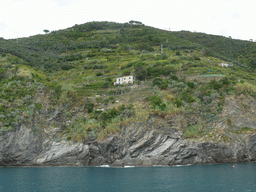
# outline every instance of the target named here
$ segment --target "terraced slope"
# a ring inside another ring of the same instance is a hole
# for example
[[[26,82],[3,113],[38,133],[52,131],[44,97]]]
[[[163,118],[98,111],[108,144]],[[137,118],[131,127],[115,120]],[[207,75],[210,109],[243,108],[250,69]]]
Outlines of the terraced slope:
[[[152,118],[162,119],[165,124],[171,119],[181,119],[174,125],[181,130],[185,138],[194,138],[199,139],[206,135],[209,139],[213,132],[218,130],[216,122],[225,122],[221,128],[222,140],[226,140],[228,133],[254,133],[255,127],[251,126],[253,119],[238,126],[233,123],[233,118],[223,114],[223,110],[228,105],[226,101],[233,98],[241,101],[241,106],[250,106],[250,100],[255,100],[256,90],[255,68],[253,63],[255,43],[202,34],[183,32],[169,32],[142,25],[123,24],[107,22],[92,22],[58,31],[54,31],[49,34],[23,38],[18,41],[0,39],[0,119],[0,128],[2,133],[17,129],[22,125],[26,125],[39,135],[47,129],[53,130],[58,129],[56,140],[68,140],[103,139],[111,135],[122,132],[122,128],[137,122],[150,123]],[[117,77],[132,75],[137,79],[133,85],[126,85],[114,86]],[[233,67],[219,67],[218,62],[233,62]],[[229,44],[238,49],[232,52],[226,50],[230,48]],[[256,117],[252,115],[250,119]]]

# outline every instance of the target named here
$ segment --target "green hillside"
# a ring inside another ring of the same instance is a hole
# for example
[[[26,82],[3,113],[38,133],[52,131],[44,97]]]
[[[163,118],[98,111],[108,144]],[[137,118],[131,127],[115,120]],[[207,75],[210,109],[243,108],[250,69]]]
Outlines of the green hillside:
[[[244,94],[256,98],[255,56],[256,43],[231,39],[218,36],[187,32],[169,32],[145,26],[139,22],[131,22],[123,24],[108,22],[93,22],[74,26],[65,30],[53,31],[48,34],[10,40],[0,39],[0,126],[1,132],[12,130],[21,124],[27,124],[37,133],[45,127],[63,127],[60,136],[64,135],[67,139],[80,140],[91,137],[103,138],[120,131],[121,127],[136,122],[148,122],[152,116],[162,118],[181,114],[187,116],[187,129],[183,130],[186,137],[200,137],[208,133],[212,121],[221,117],[224,101],[226,96]],[[117,77],[134,75],[136,80],[134,85],[113,85]],[[61,117],[54,122],[49,120],[49,116],[53,115],[61,109]],[[201,121],[195,121],[192,117],[196,107],[200,112]],[[221,67],[217,65],[222,62],[233,63],[233,67]]]
[[[252,68],[256,68],[256,42],[238,40],[230,38],[228,38],[220,36],[213,35],[209,35],[202,33],[194,33],[186,31],[182,31],[180,32],[176,32],[175,34],[179,37],[201,45],[209,49],[209,54],[237,64],[238,65]]]

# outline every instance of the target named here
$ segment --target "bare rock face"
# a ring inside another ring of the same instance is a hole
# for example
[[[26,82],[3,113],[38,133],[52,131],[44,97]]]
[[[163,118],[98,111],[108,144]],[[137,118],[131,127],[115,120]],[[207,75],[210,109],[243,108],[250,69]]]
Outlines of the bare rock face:
[[[248,143],[248,150],[249,150],[251,155],[251,159],[254,161],[256,161],[256,135],[255,135],[251,137],[250,136]]]
[[[63,165],[88,166],[106,165],[117,166],[141,166],[164,165],[198,164],[215,163],[226,163],[256,161],[256,135],[247,138],[247,143],[224,144],[204,142],[203,143],[191,142],[182,139],[182,133],[178,130],[173,130],[167,133],[163,133],[147,129],[144,125],[133,125],[125,130],[121,135],[111,137],[104,141],[95,141],[86,144],[82,143],[74,143],[66,141],[56,142],[43,136],[39,136],[32,131],[24,126],[17,130],[0,136],[0,166],[14,166],[35,165],[39,166],[50,165],[56,166]],[[137,126],[135,130],[133,126]]]
[[[247,96],[241,95],[242,96],[236,98],[232,97],[229,97],[225,99],[225,107],[224,107],[222,115],[228,119],[230,119],[230,123],[238,129],[240,129],[244,127],[247,127],[252,129],[256,129],[256,121],[255,117],[256,111],[256,100]]]
[[[12,132],[8,132],[2,135],[0,135],[0,166],[11,165],[29,165],[33,164],[34,160],[42,150],[43,136],[39,136],[35,135],[33,131],[31,129],[27,129],[25,126],[21,126],[18,130]]]
[[[83,145],[82,143],[74,144],[72,144],[64,141],[59,143],[53,142],[52,141],[51,146],[48,151],[44,151],[35,161],[34,164],[43,165],[41,164],[48,165],[71,165],[75,164],[80,165],[88,165],[89,157],[89,149],[88,145]]]

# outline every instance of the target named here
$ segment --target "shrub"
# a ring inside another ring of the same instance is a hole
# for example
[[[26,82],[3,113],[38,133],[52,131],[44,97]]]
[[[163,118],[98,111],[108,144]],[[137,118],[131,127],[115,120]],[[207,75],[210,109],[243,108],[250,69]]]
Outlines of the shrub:
[[[121,104],[123,105],[119,106],[118,110],[119,112],[120,113],[124,111],[125,109],[126,108],[124,104]]]
[[[116,91],[112,90],[110,90],[106,92],[106,95],[115,95],[116,93]]]
[[[246,126],[242,128],[242,131],[249,131],[253,129],[246,127],[248,126]]]
[[[146,63],[142,62],[138,62],[133,65],[137,68],[138,67],[142,67],[146,65]]]
[[[255,132],[256,130],[248,127],[247,126],[243,127],[240,131],[242,132],[246,132],[250,131],[251,133],[251,131]]]
[[[67,63],[62,63],[60,66],[62,70],[69,70],[73,68],[73,66],[71,64]]]
[[[113,108],[110,110],[106,111],[102,113],[101,114],[99,118],[103,121],[106,122],[106,121],[110,121],[110,120],[118,115],[118,111],[114,108]]]
[[[127,107],[127,109],[133,109],[134,105],[133,107],[133,104],[129,104]]]
[[[214,79],[215,80],[211,80],[209,84],[209,88],[212,89],[218,90],[223,86],[220,84]]]
[[[109,96],[109,100],[112,101],[114,100],[114,96]]]
[[[166,89],[168,85],[167,83],[162,83],[160,86],[161,91],[162,89]]]
[[[178,81],[178,77],[175,75],[171,75],[170,79],[177,81]]]
[[[88,52],[87,57],[95,57],[96,55],[97,54],[89,53]]]
[[[189,103],[191,103],[195,101],[194,97],[190,96],[188,96],[187,101]]]
[[[199,134],[202,128],[202,126],[200,122],[196,124],[197,125],[189,126],[187,127],[184,132],[184,137],[189,138],[193,137],[197,137]]]
[[[42,109],[42,104],[40,103],[35,103],[35,109],[39,110]]]
[[[163,80],[160,78],[156,78],[154,79],[153,80],[153,86],[160,86],[162,84]]]
[[[96,75],[97,76],[101,76],[104,75],[100,72],[97,72]]]
[[[178,107],[176,108],[180,108],[182,105],[182,101],[180,99],[176,99],[173,101],[173,105],[174,104]]]
[[[93,111],[94,105],[93,103],[89,102],[86,104],[87,112],[90,113]]]
[[[195,55],[194,60],[199,60],[197,61],[201,60],[200,57],[196,57]]]
[[[134,65],[133,61],[132,63],[129,63],[124,66],[121,67],[122,70],[126,68],[129,68],[133,66]]]
[[[162,100],[159,96],[155,95],[153,95],[152,97],[151,95],[150,101],[151,99],[151,104],[155,109],[155,107],[159,107],[161,109],[159,110],[163,110],[167,107],[166,106],[162,101]]]
[[[194,82],[192,82],[188,81],[187,83],[188,87],[190,87],[192,90],[194,87]]]
[[[126,110],[123,110],[121,115],[119,116],[124,117],[128,117],[129,118],[135,115],[135,112],[133,110],[129,109],[124,109]]]
[[[227,93],[230,94],[234,91],[234,89],[231,85],[230,87],[227,87],[226,90]]]
[[[162,58],[162,56],[160,55],[156,55],[155,58],[155,60],[161,60]]]
[[[136,70],[135,75],[136,79],[141,81],[144,80],[145,80],[147,73],[147,71],[142,67],[136,67]]]
[[[230,82],[227,77],[224,77],[221,81],[223,85],[229,85],[230,83]]]
[[[235,87],[236,90],[241,93],[247,93],[253,96],[256,96],[256,86],[248,83],[246,81],[245,83],[241,84],[243,83],[238,83]]]
[[[144,43],[142,43],[138,45],[137,49],[142,50],[140,51],[145,50],[150,52],[154,51],[154,48],[149,45],[150,44]]]
[[[175,64],[179,62],[178,61],[177,59],[172,59],[171,62],[171,64]]]
[[[1,68],[0,69],[0,81],[4,79],[6,76],[7,69]]]
[[[230,125],[231,125],[232,121],[231,123],[231,119],[227,119],[227,124]]]
[[[113,84],[107,81],[105,81],[102,86],[103,88],[107,88],[111,86]]]
[[[122,74],[124,76],[129,76],[131,72],[132,71],[127,69],[123,71]]]
[[[61,95],[62,91],[62,86],[60,85],[55,85],[54,88],[54,90],[56,94],[56,98],[59,99]]]
[[[111,83],[112,83],[112,79],[109,77],[108,76],[105,80]]]
[[[163,60],[169,59],[168,58],[168,57],[164,52],[161,56]]]
[[[160,106],[162,104],[162,100],[159,96],[155,95],[153,95],[152,97],[151,95],[150,101],[151,99],[151,104],[154,106]]]

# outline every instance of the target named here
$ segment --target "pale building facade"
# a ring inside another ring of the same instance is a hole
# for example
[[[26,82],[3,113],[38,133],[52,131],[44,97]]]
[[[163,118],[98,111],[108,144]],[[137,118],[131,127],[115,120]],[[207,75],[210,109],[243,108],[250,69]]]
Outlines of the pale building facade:
[[[218,66],[225,67],[232,67],[233,65],[234,64],[223,63],[219,63]]]
[[[132,84],[133,84],[135,80],[135,77],[133,76],[125,76],[123,77],[118,77],[115,83],[114,82],[115,85],[124,84],[129,84],[127,83]]]

